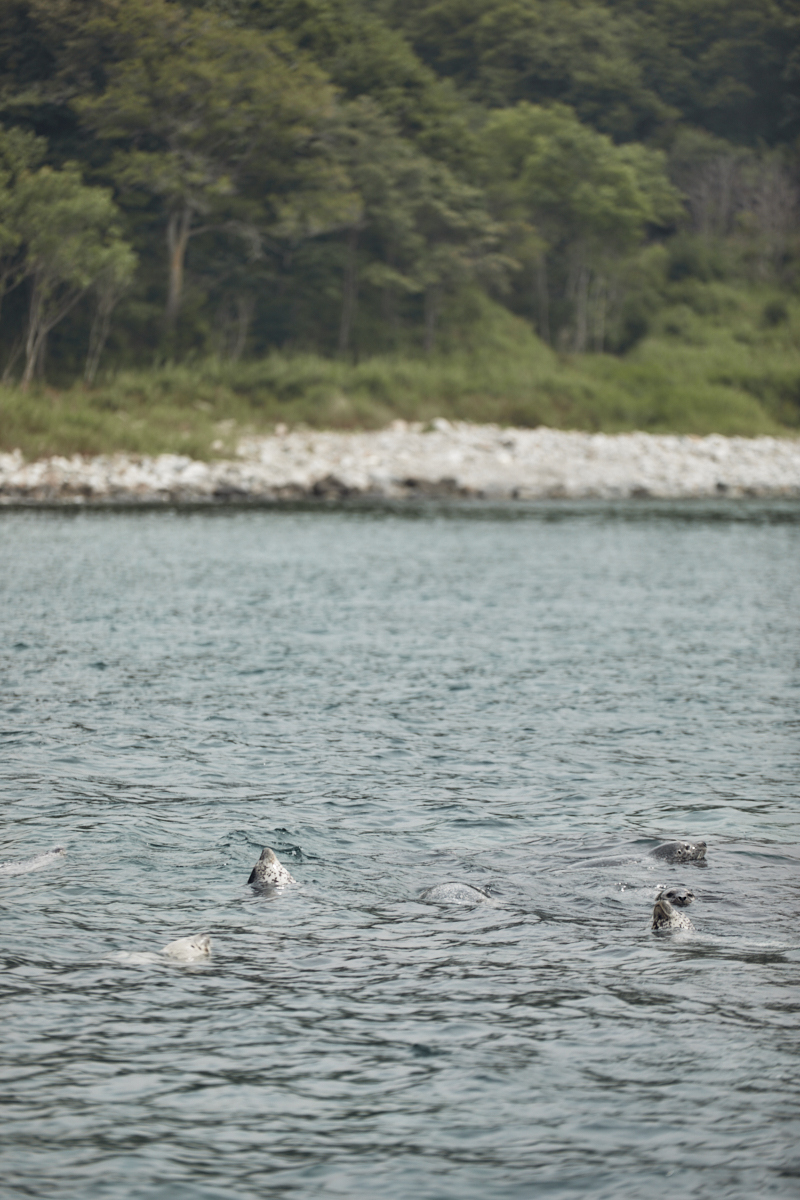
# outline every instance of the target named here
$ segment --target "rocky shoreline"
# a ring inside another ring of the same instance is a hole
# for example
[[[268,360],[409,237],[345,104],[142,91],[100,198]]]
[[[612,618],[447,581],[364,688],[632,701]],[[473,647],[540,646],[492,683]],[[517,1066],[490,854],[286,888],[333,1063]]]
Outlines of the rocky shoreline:
[[[503,500],[742,497],[800,497],[800,439],[699,437],[636,433],[615,435],[471,425],[438,419],[430,429],[400,421],[380,432],[354,433],[277,430],[273,436],[242,440],[235,459],[204,462],[177,455],[50,458],[26,463],[19,452],[0,454],[0,504],[185,504],[363,497],[393,499],[440,496]]]

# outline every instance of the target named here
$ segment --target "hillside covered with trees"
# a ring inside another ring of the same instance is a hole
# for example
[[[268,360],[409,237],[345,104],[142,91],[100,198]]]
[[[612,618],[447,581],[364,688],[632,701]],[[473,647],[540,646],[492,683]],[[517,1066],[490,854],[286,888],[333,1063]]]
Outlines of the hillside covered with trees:
[[[52,449],[223,447],[231,430],[284,420],[346,426],[437,415],[586,427],[773,432],[800,426],[800,12],[789,0],[187,0],[0,0],[0,447]]]

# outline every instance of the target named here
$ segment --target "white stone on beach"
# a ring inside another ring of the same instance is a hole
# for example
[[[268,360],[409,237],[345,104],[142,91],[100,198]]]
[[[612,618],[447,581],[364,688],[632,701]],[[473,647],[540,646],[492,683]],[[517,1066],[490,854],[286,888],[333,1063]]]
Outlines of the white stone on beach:
[[[199,502],[230,499],[268,500],[305,497],[373,496],[397,499],[431,494],[498,499],[606,499],[648,496],[663,498],[697,498],[715,496],[800,496],[800,440],[789,438],[696,437],[637,433],[609,435],[547,429],[512,429],[439,420],[426,432],[419,423],[398,422],[378,432],[352,433],[298,430],[242,439],[236,460],[194,461],[184,455],[138,456],[58,457],[26,463],[19,451],[0,455],[0,502],[103,503]]]

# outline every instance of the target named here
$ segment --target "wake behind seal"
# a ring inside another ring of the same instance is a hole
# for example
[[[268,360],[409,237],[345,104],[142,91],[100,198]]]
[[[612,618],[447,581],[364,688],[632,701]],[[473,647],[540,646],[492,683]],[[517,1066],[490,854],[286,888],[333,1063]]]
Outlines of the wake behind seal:
[[[0,863],[0,876],[10,876],[22,874],[42,869],[51,865],[66,855],[66,851],[62,846],[25,860],[12,860]]]
[[[264,848],[248,879],[248,884],[261,888],[282,887],[296,882],[287,869],[280,862],[270,848]]]

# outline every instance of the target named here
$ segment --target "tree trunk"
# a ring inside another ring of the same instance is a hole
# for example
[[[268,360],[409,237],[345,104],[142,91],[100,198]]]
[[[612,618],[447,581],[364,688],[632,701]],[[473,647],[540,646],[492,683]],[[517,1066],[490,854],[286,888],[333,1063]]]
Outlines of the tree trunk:
[[[173,329],[177,320],[181,304],[186,250],[192,229],[193,210],[187,206],[182,211],[170,214],[167,227],[167,242],[169,257],[169,275],[166,314],[168,326]]]
[[[758,263],[758,273],[766,278],[771,271],[778,271],[785,256],[793,232],[796,228],[798,201],[797,191],[784,167],[774,164],[762,171],[752,194],[751,204],[760,237],[760,247]]]
[[[24,346],[24,339],[21,336],[14,341],[0,379],[0,385],[5,386],[9,384],[14,366]]]
[[[588,336],[588,293],[590,278],[590,273],[584,263],[580,263],[577,272],[576,285],[575,330],[574,349],[576,353],[582,353],[586,351]]]
[[[89,345],[84,376],[84,382],[90,386],[94,381],[101,356],[108,336],[111,315],[120,295],[116,289],[109,287],[100,293],[96,310],[90,332]]]
[[[20,384],[20,389],[26,392],[35,373],[39,379],[43,377],[46,345],[49,332],[70,312],[86,293],[88,287],[77,287],[72,291],[63,288],[55,301],[52,290],[46,291],[44,286],[47,281],[53,289],[53,281],[45,278],[46,273],[42,271],[33,275],[28,325],[25,341],[25,353],[26,361]]]
[[[25,365],[20,383],[21,391],[27,391],[35,372],[40,352],[42,340],[46,333],[43,322],[41,284],[38,278],[34,277],[31,295],[28,326],[25,344]]]
[[[435,339],[436,327],[441,307],[442,295],[441,287],[434,285],[426,289],[424,300],[424,350],[427,355],[433,351]]]
[[[236,314],[235,335],[233,339],[229,356],[231,361],[236,362],[240,360],[245,348],[247,336],[255,305],[253,297],[239,294],[235,300]]]
[[[386,332],[387,330],[386,341],[388,342],[392,341],[396,325],[396,309],[394,292],[391,288],[384,286],[381,291],[381,316]]]
[[[45,376],[45,364],[49,327],[45,327],[40,338],[36,358],[34,369],[36,379],[43,383]]]
[[[342,304],[338,348],[340,353],[345,354],[349,348],[352,327],[357,301],[358,286],[357,263],[356,255],[358,239],[358,231],[355,227],[348,232],[347,251],[344,274]]]
[[[608,301],[608,289],[605,277],[598,275],[593,282],[592,293],[592,304],[593,348],[596,353],[603,353],[605,338],[607,305]]]
[[[535,270],[535,289],[538,318],[537,322],[539,335],[547,344],[551,343],[549,312],[549,292],[546,265],[546,258],[544,254],[538,257]]]

